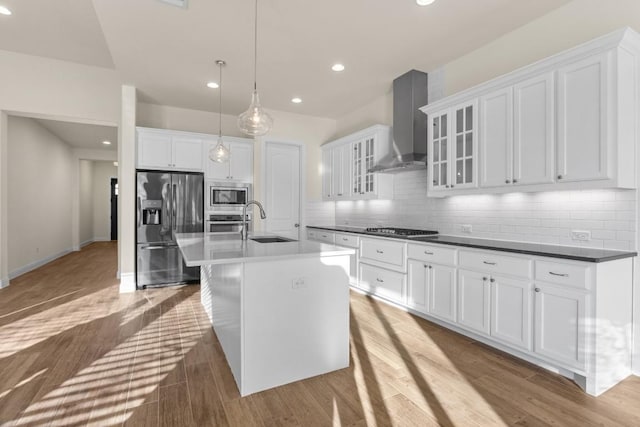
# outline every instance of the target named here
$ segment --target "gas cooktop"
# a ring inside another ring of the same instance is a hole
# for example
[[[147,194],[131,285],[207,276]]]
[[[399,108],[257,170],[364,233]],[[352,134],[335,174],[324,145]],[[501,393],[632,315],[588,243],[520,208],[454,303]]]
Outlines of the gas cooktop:
[[[371,227],[366,229],[366,233],[372,233],[388,235],[406,236],[410,237],[427,236],[439,234],[437,231],[424,230],[410,229],[391,227]]]

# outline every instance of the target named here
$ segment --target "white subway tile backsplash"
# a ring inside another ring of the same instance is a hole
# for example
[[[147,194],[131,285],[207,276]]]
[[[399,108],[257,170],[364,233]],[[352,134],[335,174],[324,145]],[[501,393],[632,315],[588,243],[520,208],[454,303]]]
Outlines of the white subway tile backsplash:
[[[394,175],[394,200],[388,201],[335,202],[335,223],[364,226],[375,225],[385,225],[439,230],[441,234],[470,236],[461,232],[461,224],[471,224],[473,229],[471,236],[500,239],[629,250],[635,248],[636,210],[637,190],[613,189],[609,190],[561,191],[538,193],[514,193],[499,195],[475,195],[457,196],[440,199],[426,197],[426,171],[415,171]],[[579,242],[571,239],[571,231],[576,229],[591,231],[593,240],[586,242]]]

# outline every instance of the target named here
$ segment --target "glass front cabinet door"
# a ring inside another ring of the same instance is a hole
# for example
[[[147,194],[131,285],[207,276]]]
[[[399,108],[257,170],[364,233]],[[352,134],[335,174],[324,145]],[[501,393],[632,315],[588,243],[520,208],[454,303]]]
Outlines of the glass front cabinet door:
[[[431,192],[445,192],[477,186],[477,101],[474,100],[430,115],[429,120],[430,128],[428,146],[429,156],[428,187]]]

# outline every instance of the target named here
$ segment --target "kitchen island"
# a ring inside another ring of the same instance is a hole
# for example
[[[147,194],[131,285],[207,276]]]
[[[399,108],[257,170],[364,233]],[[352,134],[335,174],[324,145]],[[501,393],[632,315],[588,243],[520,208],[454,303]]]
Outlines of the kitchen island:
[[[311,241],[292,241],[272,243],[260,243],[252,240],[242,241],[238,235],[206,235],[202,233],[176,234],[177,241],[187,266],[201,266],[201,301],[219,340],[240,392],[244,396],[284,384],[348,367],[349,361],[349,258],[355,250]]]

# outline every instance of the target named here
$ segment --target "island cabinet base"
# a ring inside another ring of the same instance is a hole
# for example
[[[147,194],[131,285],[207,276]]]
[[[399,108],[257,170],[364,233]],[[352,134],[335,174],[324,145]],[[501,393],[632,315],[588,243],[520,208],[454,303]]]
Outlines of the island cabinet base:
[[[213,265],[203,265],[201,271],[201,302],[212,324],[242,396],[347,367],[349,366],[349,276],[350,260],[348,255],[311,257]]]

